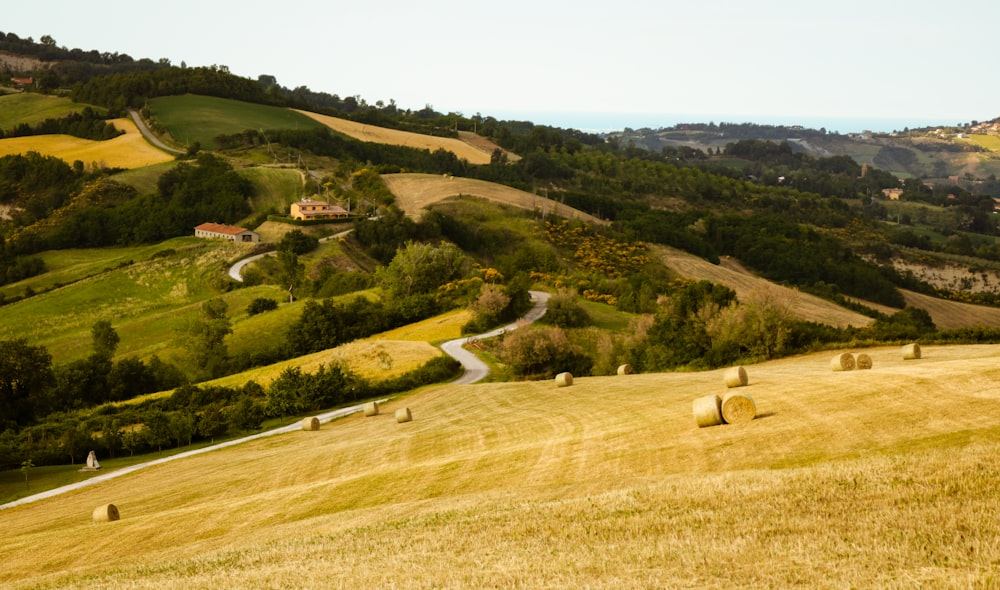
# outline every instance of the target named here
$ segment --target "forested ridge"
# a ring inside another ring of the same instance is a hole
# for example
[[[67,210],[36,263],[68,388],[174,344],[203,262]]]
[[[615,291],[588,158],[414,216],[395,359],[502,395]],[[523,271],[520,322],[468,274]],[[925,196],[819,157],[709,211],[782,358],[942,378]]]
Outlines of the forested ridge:
[[[219,152],[203,152],[195,145],[145,193],[116,178],[118,169],[92,169],[33,152],[0,157],[0,205],[10,212],[0,220],[0,285],[14,283],[47,271],[38,255],[49,250],[151,244],[187,234],[203,220],[254,225],[283,212],[253,210],[254,185],[233,166],[244,151],[281,148],[331,163],[308,187],[317,194],[333,189],[367,209],[354,222],[352,244],[379,265],[373,273],[323,267],[307,275],[300,258],[318,246],[300,232],[287,233],[274,258],[246,274],[246,284],[213,283],[218,293],[260,284],[280,285],[291,298],[309,298],[300,317],[251,353],[233,355],[225,347],[233,313],[218,297],[204,302],[188,330],[192,358],[182,367],[154,358],[115,358],[118,335],[108,322],[93,327],[93,352],[86,359],[58,365],[47,350],[24,339],[5,340],[0,374],[0,465],[14,465],[30,450],[38,464],[80,459],[86,448],[97,445],[113,456],[256,429],[262,422],[451,377],[456,366],[441,360],[395,382],[371,383],[335,365],[309,376],[292,370],[266,388],[250,381],[244,388],[200,388],[200,381],[325,349],[455,308],[472,309],[469,332],[511,321],[526,309],[528,287],[538,283],[555,292],[548,327],[489,345],[517,378],[549,378],[557,365],[580,375],[605,373],[620,361],[646,371],[716,367],[744,360],[762,360],[833,344],[935,338],[945,341],[994,341],[996,330],[940,332],[924,310],[906,308],[899,288],[949,296],[884,262],[902,249],[976,256],[983,261],[1000,261],[992,199],[954,187],[930,188],[840,156],[818,158],[793,150],[789,144],[745,138],[712,152],[666,147],[656,153],[594,134],[484,116],[402,110],[395,105],[280,86],[272,75],[253,80],[232,75],[225,66],[193,67],[55,47],[54,41],[30,42],[0,33],[0,51],[17,52],[60,64],[36,72],[39,91],[66,89],[73,100],[93,106],[79,114],[3,131],[7,136],[64,132],[100,140],[110,136],[105,118],[144,108],[151,98],[191,93],[320,112],[367,123],[440,135],[473,130],[521,158],[513,161],[497,149],[488,165],[475,166],[449,152],[361,142],[327,130],[251,129],[219,138]],[[418,222],[401,214],[379,175],[404,171],[477,178],[541,194],[611,222],[604,228],[521,212],[463,214],[461,209],[434,209]],[[679,280],[648,253],[649,244],[672,246],[717,263],[722,256],[732,256],[764,277],[853,307],[876,319],[871,327],[841,329],[795,320],[780,303],[765,298],[739,302],[733,290],[706,282]],[[580,302],[597,302],[640,318],[627,332],[595,338],[583,331],[592,323]],[[893,224],[882,189],[902,189],[902,201],[945,212],[936,226],[906,227],[898,213]],[[147,392],[173,390],[171,397],[127,409],[109,405]],[[380,297],[334,302],[330,296],[377,288]],[[278,307],[276,300],[260,299],[247,312],[266,313]],[[852,299],[903,309],[888,316]],[[145,438],[124,427],[144,423]]]

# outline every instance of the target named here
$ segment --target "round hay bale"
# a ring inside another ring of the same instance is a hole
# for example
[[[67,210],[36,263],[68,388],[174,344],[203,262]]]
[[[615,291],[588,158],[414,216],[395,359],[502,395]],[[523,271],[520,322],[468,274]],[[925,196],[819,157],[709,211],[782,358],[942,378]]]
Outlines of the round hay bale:
[[[729,393],[723,396],[721,404],[721,411],[723,420],[729,424],[742,424],[750,422],[755,418],[756,412],[756,408],[754,400],[748,395],[740,393]]]
[[[412,420],[412,416],[411,412],[409,408],[401,408],[395,411],[395,416],[397,423],[403,423],[408,422]]]
[[[919,344],[915,343],[911,343],[903,346],[902,349],[902,357],[904,360],[921,359],[921,352]]]
[[[617,375],[629,375],[633,373],[633,367],[629,364],[623,364],[618,367],[617,371]]]
[[[855,360],[853,355],[849,353],[843,353],[834,357],[831,362],[832,371],[850,371],[855,369]]]
[[[97,507],[93,512],[92,517],[94,522],[108,522],[120,520],[120,514],[118,508],[113,504],[108,504]]]
[[[697,398],[693,402],[693,413],[697,424],[700,428],[718,425],[722,424],[721,399],[718,395],[713,394]]]
[[[573,377],[571,373],[567,372],[563,372],[558,374],[555,378],[556,383],[558,387],[562,387],[571,386],[573,383]]]
[[[725,385],[730,388],[746,386],[748,383],[748,376],[746,370],[741,366],[728,368],[724,374],[724,379]]]
[[[375,416],[379,414],[379,407],[378,402],[372,401],[365,404],[364,409],[364,413],[365,417],[370,417]]]
[[[320,422],[318,417],[308,417],[302,420],[302,431],[316,431],[320,429]]]
[[[864,353],[856,355],[855,361],[855,365],[857,369],[863,370],[867,370],[872,368],[872,360],[870,356]]]

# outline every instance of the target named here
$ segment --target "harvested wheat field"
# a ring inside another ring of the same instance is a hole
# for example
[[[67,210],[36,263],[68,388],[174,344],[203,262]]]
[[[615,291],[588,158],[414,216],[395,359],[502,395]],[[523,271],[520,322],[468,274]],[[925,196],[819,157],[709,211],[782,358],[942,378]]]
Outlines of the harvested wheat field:
[[[907,305],[923,309],[929,313],[938,329],[953,329],[975,327],[1000,327],[1000,308],[977,305],[941,299],[906,290],[901,290]]]
[[[174,160],[174,156],[155,148],[145,140],[133,122],[126,118],[111,120],[115,127],[126,132],[125,134],[110,140],[102,141],[87,140],[67,135],[46,135],[0,139],[0,156],[35,151],[45,155],[55,156],[71,164],[79,159],[86,166],[97,165],[112,168],[134,169]]]
[[[845,588],[992,588],[1000,559],[1000,464],[1000,346],[926,347],[920,361],[902,361],[897,347],[871,349],[872,370],[831,373],[829,351],[750,366],[754,379],[743,391],[756,402],[756,419],[742,425],[699,428],[691,416],[691,399],[721,390],[723,371],[577,378],[570,395],[548,382],[436,386],[388,402],[377,416],[355,414],[312,432],[297,431],[151,467],[85,489],[0,512],[0,586],[7,588],[445,588]],[[119,522],[93,523],[92,510],[111,501],[121,510]],[[400,408],[411,408],[414,421],[400,428],[393,417]]]
[[[773,296],[788,303],[797,318],[826,324],[841,328],[848,326],[863,327],[872,324],[873,319],[813,295],[779,285],[765,279],[758,277],[731,258],[724,258],[720,265],[715,265],[703,259],[688,253],[668,247],[650,244],[651,251],[661,259],[663,263],[683,277],[698,280],[707,280],[724,285],[736,292],[738,297],[743,301],[755,292],[766,291]]]
[[[460,138],[439,137],[375,126],[302,110],[296,111],[319,122],[333,130],[356,139],[368,142],[403,146],[434,151],[441,149],[452,152],[460,159],[464,159],[472,164],[481,165],[490,163],[493,150],[499,147],[484,138],[477,137],[476,141],[468,141],[468,136],[460,134]]]
[[[579,219],[590,222],[602,224],[606,222],[581,211],[544,197],[495,183],[474,179],[426,174],[405,173],[401,174],[388,174],[381,176],[389,189],[397,198],[396,203],[407,215],[418,218],[427,207],[451,197],[466,196],[476,197],[546,214],[552,214],[570,219]]]

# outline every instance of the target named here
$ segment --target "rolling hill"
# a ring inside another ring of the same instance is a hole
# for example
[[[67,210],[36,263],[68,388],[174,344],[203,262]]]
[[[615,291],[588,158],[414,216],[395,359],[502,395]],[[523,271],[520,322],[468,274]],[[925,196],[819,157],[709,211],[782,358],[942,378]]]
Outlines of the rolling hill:
[[[66,135],[43,135],[0,139],[0,155],[21,154],[32,151],[57,157],[71,164],[78,160],[88,166],[95,164],[105,167],[131,169],[149,166],[174,160],[174,156],[166,153],[154,147],[147,142],[132,121],[126,118],[120,118],[111,121],[117,129],[122,130],[125,134],[110,140],[98,141],[83,139]]]
[[[1000,448],[999,346],[925,347],[922,360],[902,361],[897,347],[868,350],[875,366],[867,371],[831,372],[827,352],[747,366],[758,419],[742,426],[696,427],[690,411],[694,397],[725,393],[721,371],[582,378],[566,389],[550,382],[434,386],[387,403],[377,417],[350,416],[311,432],[295,432],[149,468],[69,494],[0,511],[1,584],[10,589],[71,587],[194,588],[332,587],[465,588],[471,587],[770,588],[898,587],[900,581],[935,588],[990,587],[1000,555],[1000,512],[993,498],[1000,474],[993,459]],[[111,502],[120,509],[121,521],[92,523],[93,509]],[[410,407],[415,421],[397,425],[392,413]]]
[[[396,205],[408,215],[417,218],[430,206],[450,197],[467,196],[480,198],[521,208],[530,211],[537,211],[542,214],[551,214],[571,219],[578,219],[593,223],[602,224],[606,222],[588,214],[545,197],[499,184],[474,179],[414,173],[382,174],[383,180],[389,189],[396,197]]]
[[[403,146],[434,151],[441,149],[452,152],[460,159],[468,160],[472,164],[481,165],[490,163],[492,151],[499,148],[487,141],[472,134],[463,134],[458,138],[438,137],[364,124],[341,118],[300,110],[298,112],[338,132],[362,141]],[[475,140],[469,139],[475,136]]]

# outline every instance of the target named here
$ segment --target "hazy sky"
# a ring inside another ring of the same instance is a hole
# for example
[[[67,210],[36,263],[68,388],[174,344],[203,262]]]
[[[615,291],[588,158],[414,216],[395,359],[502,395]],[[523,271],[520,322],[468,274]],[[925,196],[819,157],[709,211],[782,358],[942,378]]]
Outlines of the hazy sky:
[[[165,2],[47,0],[39,2],[3,2],[0,30],[37,40],[48,33],[62,47],[124,52],[135,58],[166,58],[176,65],[227,65],[234,74],[256,79],[259,74],[273,74],[281,85],[363,98],[370,103],[394,99],[401,108],[419,109],[428,103],[441,112],[482,113],[555,111],[702,114],[751,116],[909,118],[954,123],[1000,116],[1000,79],[995,70],[995,28],[1000,19],[1000,3],[995,0],[779,0],[748,2],[732,0],[577,0],[573,1],[509,0],[488,2],[440,0],[262,1],[176,0]]]

